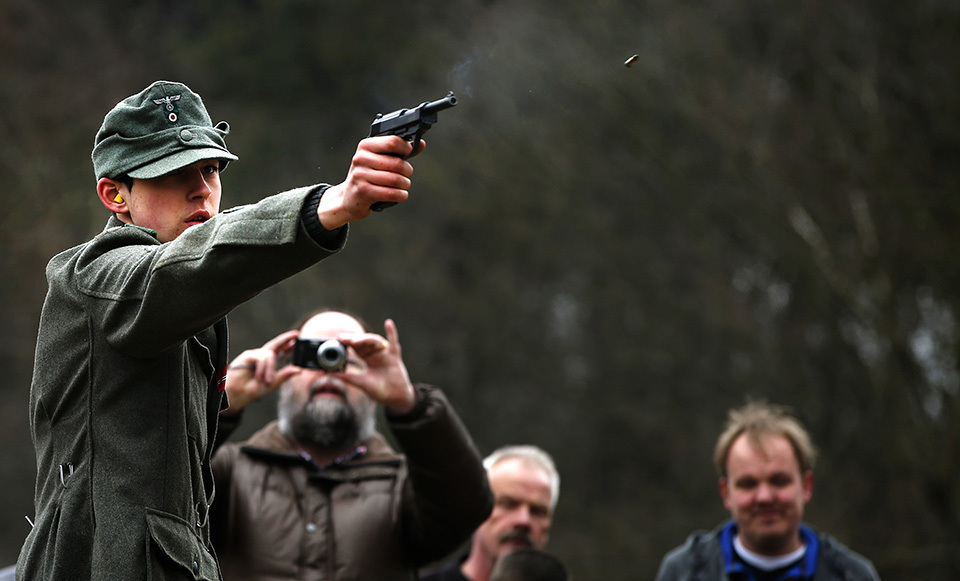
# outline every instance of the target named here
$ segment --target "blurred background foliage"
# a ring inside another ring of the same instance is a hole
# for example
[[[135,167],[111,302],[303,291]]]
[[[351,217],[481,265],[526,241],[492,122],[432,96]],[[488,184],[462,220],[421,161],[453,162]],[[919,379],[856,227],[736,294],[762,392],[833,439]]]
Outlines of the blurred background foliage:
[[[423,0],[417,3],[286,0],[39,1],[0,0],[0,322],[0,359],[9,378],[0,389],[0,440],[5,497],[0,510],[0,560],[13,563],[27,531],[35,473],[26,407],[46,260],[101,230],[107,214],[95,197],[89,153],[102,117],[113,104],[159,78],[183,81],[202,94],[214,120],[231,122],[230,148],[242,158],[223,175],[226,207],[304,184],[340,180],[375,114],[456,93],[460,101],[427,136],[409,202],[353,226],[345,252],[261,294],[230,315],[232,352],[259,345],[319,305],[348,308],[374,323],[395,318],[413,378],[444,386],[485,454],[506,443],[536,443],[555,455],[564,480],[551,545],[579,579],[652,579],[662,555],[695,528],[711,528],[726,516],[716,491],[710,451],[728,410],[752,396],[791,406],[823,449],[807,519],[874,560],[884,580],[960,578],[960,373],[957,362],[960,105],[960,7],[946,0],[765,3],[714,1]],[[274,415],[272,402],[250,410],[241,438]]]

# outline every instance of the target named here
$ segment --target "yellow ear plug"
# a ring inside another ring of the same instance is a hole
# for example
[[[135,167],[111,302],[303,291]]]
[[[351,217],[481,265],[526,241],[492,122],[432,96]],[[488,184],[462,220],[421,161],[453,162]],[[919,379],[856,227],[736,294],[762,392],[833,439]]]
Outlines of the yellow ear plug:
[[[124,201],[124,200],[120,194],[117,194],[114,200],[115,202],[119,203],[123,203]]]

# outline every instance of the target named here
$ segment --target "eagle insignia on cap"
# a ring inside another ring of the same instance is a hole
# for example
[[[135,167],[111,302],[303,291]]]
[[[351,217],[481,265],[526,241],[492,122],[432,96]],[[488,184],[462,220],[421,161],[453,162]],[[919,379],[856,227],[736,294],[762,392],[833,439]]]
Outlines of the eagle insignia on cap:
[[[153,102],[158,105],[164,105],[164,108],[167,112],[167,118],[171,123],[175,123],[178,118],[177,114],[178,110],[174,103],[176,101],[180,100],[181,94],[170,95],[157,99],[153,99]]]

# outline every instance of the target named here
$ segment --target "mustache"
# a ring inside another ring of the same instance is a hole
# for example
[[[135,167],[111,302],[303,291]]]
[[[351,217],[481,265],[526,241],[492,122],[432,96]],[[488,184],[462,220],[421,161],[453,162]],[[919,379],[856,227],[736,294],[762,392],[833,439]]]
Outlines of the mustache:
[[[520,542],[530,547],[534,547],[534,541],[530,532],[523,529],[514,529],[500,536],[498,540],[502,543],[514,541]]]
[[[311,399],[319,393],[334,393],[346,399],[346,385],[338,379],[329,377],[324,377],[318,379],[311,384],[308,394],[308,397]]]

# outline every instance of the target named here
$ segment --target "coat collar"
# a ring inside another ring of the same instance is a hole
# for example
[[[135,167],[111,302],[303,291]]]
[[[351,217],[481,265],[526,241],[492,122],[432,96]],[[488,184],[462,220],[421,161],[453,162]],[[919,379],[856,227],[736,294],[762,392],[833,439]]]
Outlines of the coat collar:
[[[262,458],[271,458],[282,463],[309,463],[299,453],[286,436],[281,433],[278,426],[278,420],[273,420],[250,437],[242,448],[245,453]],[[375,432],[370,438],[358,443],[366,446],[367,452],[361,457],[343,462],[346,466],[371,462],[398,461],[403,457],[393,450],[382,435]]]

